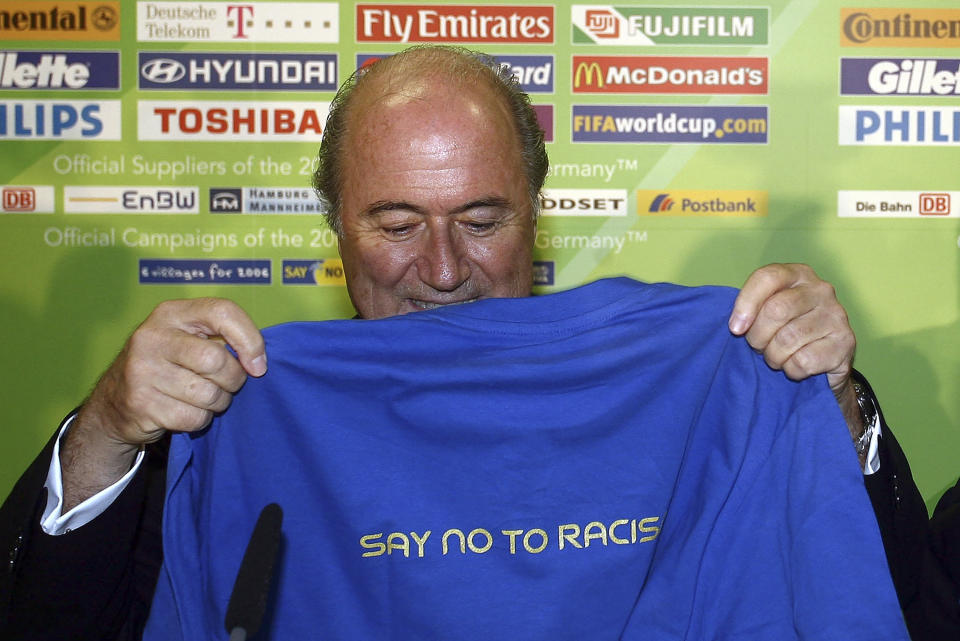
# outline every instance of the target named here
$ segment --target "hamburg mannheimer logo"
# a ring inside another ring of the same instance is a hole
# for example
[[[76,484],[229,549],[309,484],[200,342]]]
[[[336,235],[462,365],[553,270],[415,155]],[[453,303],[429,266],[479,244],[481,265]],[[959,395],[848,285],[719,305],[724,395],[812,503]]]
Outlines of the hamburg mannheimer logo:
[[[511,55],[503,54],[493,56],[494,60],[500,65],[507,68],[516,79],[523,91],[529,94],[534,93],[554,93],[555,64],[553,55]],[[358,69],[386,57],[390,54],[356,54],[356,68]]]
[[[627,216],[627,191],[618,189],[544,189],[540,198],[541,214],[545,216],[575,216],[579,217],[590,216]]]
[[[371,4],[357,4],[356,9],[356,42],[387,42],[484,43],[553,44],[555,27],[554,7],[550,5],[517,5]]]
[[[138,88],[142,90],[209,90],[294,91],[336,91],[338,78],[336,54],[258,53],[142,52],[138,53]]]
[[[303,102],[232,101],[138,101],[138,139],[154,141],[169,140],[228,141],[320,142],[330,102],[317,101]]]
[[[913,146],[960,146],[960,108],[951,107],[898,106],[892,107],[841,105],[839,109],[838,135],[840,145]]]
[[[572,84],[574,93],[693,94],[765,95],[768,91],[768,59],[760,57],[621,56],[586,56],[574,55],[573,60],[573,73]]]
[[[191,2],[182,1],[168,2],[138,1],[137,6],[137,40],[143,41],[190,42],[255,42],[316,44],[338,42],[339,30],[339,5],[335,2],[267,2],[259,1],[245,2],[225,1]]]
[[[120,39],[120,2],[116,0],[63,1],[33,1],[29,2],[5,0],[0,0],[0,41],[116,41]]]
[[[841,95],[872,95],[941,96],[960,95],[960,58],[841,58],[841,69],[840,73]]]
[[[571,11],[573,43],[613,46],[645,46],[690,45],[710,46],[725,45],[768,45],[769,8],[643,6],[573,5]]]
[[[121,140],[121,100],[91,101],[65,100],[5,100],[0,105],[0,139],[71,140]]]
[[[574,105],[572,117],[572,142],[592,142],[670,144],[683,143],[766,144],[768,139],[768,108],[764,106],[682,106],[660,105]]]
[[[960,191],[853,191],[838,191],[838,217],[862,218],[960,218]]]
[[[533,261],[533,286],[551,286],[555,284],[555,261]]]
[[[672,190],[668,192],[653,190],[637,190],[637,215],[652,216],[707,216],[730,217],[760,217],[768,215],[768,193],[764,191],[730,190]]]
[[[198,187],[81,186],[65,186],[63,204],[65,214],[128,214],[132,213],[153,214],[195,214],[199,213],[198,202]]]
[[[860,47],[924,47],[929,48],[960,47],[960,9],[870,8],[843,8],[841,12],[841,46]]]
[[[203,259],[139,259],[139,283],[144,284],[176,284],[180,283],[221,285],[226,284],[271,285],[271,260]]]
[[[0,50],[0,90],[115,90],[121,88],[119,75],[120,55],[118,51],[52,51],[30,50]]]
[[[268,214],[304,214],[317,215],[322,214],[322,208],[316,195],[311,189],[292,187],[264,187],[224,188],[210,188],[209,196],[211,213]]]
[[[55,204],[54,186],[4,185],[0,189],[0,213],[53,213]]]
[[[283,285],[310,285],[333,286],[345,286],[346,283],[341,259],[319,259],[313,260],[289,259],[282,262],[283,280]]]

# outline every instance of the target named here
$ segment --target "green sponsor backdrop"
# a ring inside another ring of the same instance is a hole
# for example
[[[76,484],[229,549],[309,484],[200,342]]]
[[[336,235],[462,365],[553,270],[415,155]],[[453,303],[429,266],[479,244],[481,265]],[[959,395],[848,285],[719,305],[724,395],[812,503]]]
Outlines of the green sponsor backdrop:
[[[839,96],[840,57],[960,57],[960,49],[852,48],[840,46],[840,3],[814,0],[776,0],[742,6],[769,7],[769,45],[610,47],[573,43],[572,3],[556,2],[556,45],[484,45],[494,54],[549,54],[555,56],[555,93],[534,95],[535,103],[554,105],[555,139],[547,148],[559,173],[548,180],[548,188],[628,190],[626,217],[545,217],[540,224],[538,259],[554,263],[555,282],[540,291],[568,288],[604,276],[624,274],[647,280],[740,285],[753,268],[769,262],[805,261],[836,286],[858,336],[857,366],[869,376],[908,455],[928,503],[958,478],[960,442],[960,318],[960,225],[957,218],[838,218],[838,190],[909,190],[946,192],[960,189],[957,171],[960,146],[838,146],[838,105],[957,106],[957,97]],[[122,2],[121,43],[37,42],[4,43],[5,49],[122,49],[120,91],[25,91],[0,88],[3,105],[25,100],[122,100],[122,141],[0,140],[0,185],[55,185],[56,213],[0,213],[0,329],[4,338],[0,451],[0,496],[5,494],[65,413],[80,402],[133,329],[159,301],[175,297],[228,296],[243,305],[261,327],[289,320],[345,317],[353,314],[343,287],[283,285],[281,260],[336,258],[336,246],[318,217],[299,215],[221,215],[209,213],[209,187],[307,186],[316,143],[137,141],[137,105],[140,100],[224,100],[215,92],[149,92],[137,90],[136,51],[317,51],[338,53],[340,80],[351,72],[357,53],[389,53],[403,45],[355,43],[355,4],[341,3],[339,45],[225,43],[137,43],[135,2]],[[749,96],[575,95],[571,91],[572,55],[768,56],[770,94]],[[572,144],[572,105],[769,105],[769,144]],[[199,215],[63,214],[63,185],[199,186]],[[271,285],[139,284],[138,261],[144,259],[271,259],[273,276]],[[757,217],[638,215],[637,189],[679,194],[683,190],[752,190],[768,193],[769,214]],[[131,227],[149,235],[221,233],[256,239],[255,245],[205,251],[199,247],[171,249],[160,241],[130,247],[122,233]],[[230,92],[228,100],[330,101],[331,92],[239,92]],[[113,162],[125,156],[124,173],[64,171],[65,159],[82,154]],[[115,236],[108,246],[77,246],[58,240],[68,228]],[[190,163],[176,179],[156,175],[161,161]],[[225,176],[206,175],[198,163],[225,163]],[[252,163],[240,174],[231,169],[237,160]],[[947,7],[950,3],[929,1],[918,7]],[[906,7],[877,0],[870,7]],[[596,250],[580,246],[598,238]],[[704,6],[738,6],[707,1]]]

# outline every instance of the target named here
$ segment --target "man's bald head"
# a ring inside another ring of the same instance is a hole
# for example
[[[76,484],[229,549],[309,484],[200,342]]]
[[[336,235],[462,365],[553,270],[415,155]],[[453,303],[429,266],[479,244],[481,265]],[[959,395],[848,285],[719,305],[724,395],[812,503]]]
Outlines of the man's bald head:
[[[324,207],[326,219],[333,230],[341,234],[342,191],[345,187],[343,161],[351,146],[351,126],[358,120],[357,116],[379,102],[393,97],[409,100],[421,97],[426,101],[430,100],[432,90],[439,82],[448,87],[484,88],[497,97],[513,127],[519,153],[526,176],[533,215],[539,212],[539,194],[546,176],[548,165],[542,131],[528,97],[511,74],[492,58],[480,53],[460,48],[440,46],[416,46],[380,60],[355,72],[341,87],[331,106],[319,152],[318,165],[313,182]],[[430,105],[425,103],[425,111],[430,111]]]

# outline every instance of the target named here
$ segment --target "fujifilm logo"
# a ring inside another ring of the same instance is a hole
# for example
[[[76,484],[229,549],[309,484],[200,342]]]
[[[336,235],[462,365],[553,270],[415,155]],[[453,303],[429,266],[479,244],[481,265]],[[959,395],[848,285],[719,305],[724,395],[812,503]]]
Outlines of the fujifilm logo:
[[[119,89],[119,52],[61,51],[52,52],[24,50],[25,51],[0,51],[0,89],[54,89],[58,90],[85,89]]]

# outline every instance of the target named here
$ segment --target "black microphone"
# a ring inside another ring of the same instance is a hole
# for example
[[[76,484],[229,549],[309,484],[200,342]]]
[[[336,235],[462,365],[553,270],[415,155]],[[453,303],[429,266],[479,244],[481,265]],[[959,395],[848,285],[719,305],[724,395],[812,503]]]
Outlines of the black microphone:
[[[241,563],[226,611],[225,626],[231,641],[244,641],[258,631],[264,615],[281,538],[282,510],[276,503],[271,503],[263,508],[258,518]]]

